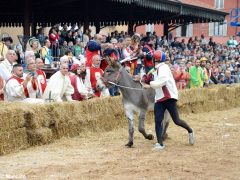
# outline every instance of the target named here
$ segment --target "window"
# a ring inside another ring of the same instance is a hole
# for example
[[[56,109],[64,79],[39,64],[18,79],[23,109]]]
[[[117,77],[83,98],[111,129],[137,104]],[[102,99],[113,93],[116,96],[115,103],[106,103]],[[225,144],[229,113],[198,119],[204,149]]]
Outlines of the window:
[[[215,0],[215,8],[218,9],[223,9],[224,7],[224,0]]]
[[[217,22],[209,23],[209,36],[227,36],[227,22],[225,19],[225,21],[221,23],[222,22]]]
[[[146,32],[150,32],[153,33],[154,29],[154,24],[148,24],[145,26]]]
[[[192,24],[188,24],[188,25],[181,26],[176,29],[176,37],[192,37],[193,33],[193,25]]]

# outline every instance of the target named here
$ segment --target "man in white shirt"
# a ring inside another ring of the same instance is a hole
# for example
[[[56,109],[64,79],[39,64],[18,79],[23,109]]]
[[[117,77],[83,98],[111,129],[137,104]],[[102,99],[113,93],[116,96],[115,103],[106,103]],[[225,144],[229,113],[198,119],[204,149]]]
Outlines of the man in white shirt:
[[[6,55],[6,59],[0,63],[0,74],[5,81],[7,81],[11,76],[12,71],[13,67],[13,65],[16,61],[17,56],[16,55],[15,51],[13,50],[8,50],[8,51]]]
[[[17,101],[21,102],[38,103],[43,103],[43,100],[41,99],[30,98],[28,88],[27,89],[28,84],[31,80],[32,76],[31,74],[27,74],[24,80],[23,77],[23,67],[20,65],[22,64],[17,64],[13,66],[13,73],[11,77],[9,79],[6,84],[5,91],[5,97],[4,97],[6,101]]]
[[[72,87],[70,79],[68,75],[68,64],[66,63],[64,63],[60,65],[60,70],[53,75],[50,78],[44,93],[43,95],[43,99],[46,101],[51,99],[56,102],[68,101],[72,101],[72,96],[71,96],[74,92],[74,88]]]

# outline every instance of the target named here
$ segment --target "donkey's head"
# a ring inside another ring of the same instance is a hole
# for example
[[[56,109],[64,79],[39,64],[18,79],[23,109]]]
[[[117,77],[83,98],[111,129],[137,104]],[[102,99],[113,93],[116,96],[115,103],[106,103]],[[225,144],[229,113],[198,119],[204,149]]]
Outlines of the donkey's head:
[[[108,62],[108,65],[104,72],[103,77],[102,79],[107,86],[107,87],[111,87],[114,83],[117,84],[118,84],[120,78],[121,70],[122,67],[120,63],[111,59],[108,55],[106,58]]]

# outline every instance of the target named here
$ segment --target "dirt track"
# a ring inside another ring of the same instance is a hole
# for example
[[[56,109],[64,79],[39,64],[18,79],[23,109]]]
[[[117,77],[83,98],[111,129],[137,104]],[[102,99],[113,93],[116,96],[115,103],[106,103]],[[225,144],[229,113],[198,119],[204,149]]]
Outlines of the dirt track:
[[[97,134],[87,134],[86,136],[69,139],[62,139],[53,144],[32,148],[13,154],[0,157],[0,179],[12,178],[43,179],[141,179],[228,179],[240,179],[240,108],[236,108],[228,111],[218,111],[205,114],[194,114],[183,117],[192,126],[195,131],[196,139],[196,146],[188,146],[188,138],[185,131],[171,123],[168,133],[170,137],[166,142],[166,149],[162,151],[156,151],[152,149],[155,141],[147,141],[139,134],[135,127],[135,143],[134,148],[129,149],[124,147],[128,137],[126,128],[112,132]],[[155,136],[153,122],[146,125],[148,130],[153,132]]]

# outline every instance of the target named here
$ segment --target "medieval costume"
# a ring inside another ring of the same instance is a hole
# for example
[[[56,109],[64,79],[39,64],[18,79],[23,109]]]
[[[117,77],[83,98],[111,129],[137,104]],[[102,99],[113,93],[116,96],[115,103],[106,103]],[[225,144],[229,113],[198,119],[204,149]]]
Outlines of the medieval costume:
[[[10,77],[6,84],[6,90],[5,94],[6,100],[11,101],[27,102],[32,103],[43,103],[43,100],[41,99],[31,98],[30,95],[31,97],[33,93],[31,92],[29,92],[29,88],[23,84],[24,80],[23,78],[20,78],[14,75]]]
[[[95,55],[101,55],[101,45],[99,43],[94,40],[91,40],[87,43],[86,48],[86,60],[87,58],[86,65],[87,67],[91,67],[92,65],[92,57]]]
[[[87,73],[86,78],[86,79],[88,86],[89,89],[90,87],[93,91],[95,95],[95,96],[100,97],[105,96],[109,96],[109,93],[107,87],[104,91],[100,91],[98,88],[98,84],[102,83],[101,77],[103,76],[103,71],[100,67],[98,68],[97,68],[93,66],[86,70]]]
[[[6,59],[0,63],[0,76],[2,76],[2,77],[6,82],[11,76],[12,71],[13,67],[13,64],[12,64]]]
[[[74,88],[72,87],[70,79],[67,75],[65,76],[59,71],[54,74],[50,78],[44,93],[43,96],[44,100],[48,100],[52,99],[52,100],[57,102],[68,101],[72,101],[72,96],[71,96],[74,92]]]
[[[39,88],[39,97],[42,97],[47,85],[46,76],[45,72],[42,70],[38,69],[37,71],[36,69],[37,76],[37,80]]]

